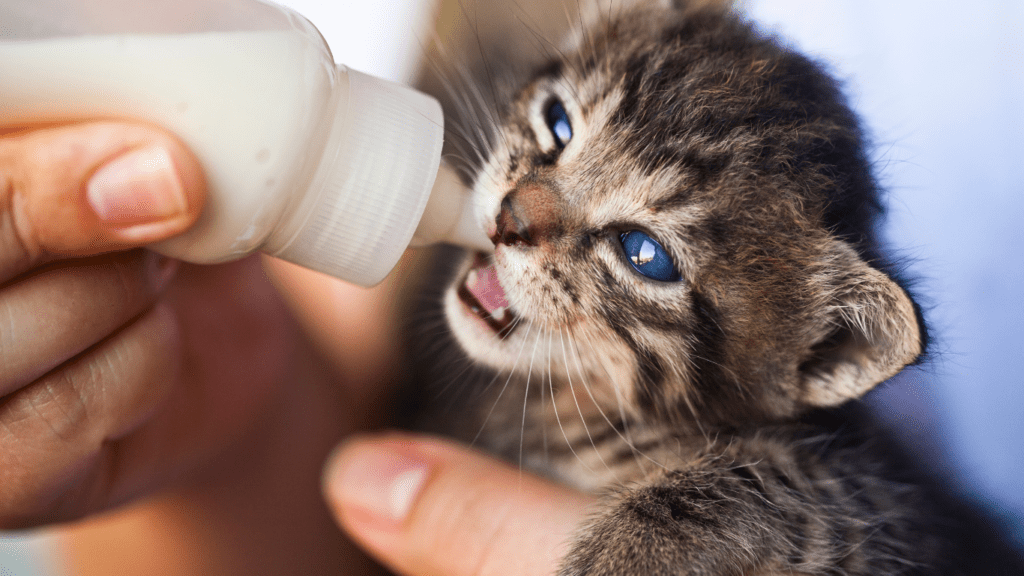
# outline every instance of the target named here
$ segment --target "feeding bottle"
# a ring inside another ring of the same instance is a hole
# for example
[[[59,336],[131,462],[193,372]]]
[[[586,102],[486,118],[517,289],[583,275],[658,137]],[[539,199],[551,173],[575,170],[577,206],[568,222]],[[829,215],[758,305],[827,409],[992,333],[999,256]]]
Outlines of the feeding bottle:
[[[201,264],[233,260],[257,250],[366,286],[379,282],[392,269],[408,244],[446,241],[487,250],[490,244],[474,220],[467,193],[452,172],[439,168],[443,133],[442,109],[434,99],[409,88],[336,65],[328,47],[312,23],[287,8],[259,0],[5,0],[0,3],[0,125],[105,118],[145,120],[172,130],[197,155],[205,170],[209,191],[204,209],[193,229],[152,247],[166,255]]]

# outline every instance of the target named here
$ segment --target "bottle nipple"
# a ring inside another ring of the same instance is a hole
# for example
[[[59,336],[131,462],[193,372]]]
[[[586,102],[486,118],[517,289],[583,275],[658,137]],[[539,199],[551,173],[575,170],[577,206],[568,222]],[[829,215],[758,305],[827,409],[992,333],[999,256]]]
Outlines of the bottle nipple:
[[[463,183],[454,170],[443,163],[439,170],[423,215],[413,237],[412,246],[421,246],[441,242],[445,242],[488,253],[493,252],[494,246],[477,220],[470,191]]]

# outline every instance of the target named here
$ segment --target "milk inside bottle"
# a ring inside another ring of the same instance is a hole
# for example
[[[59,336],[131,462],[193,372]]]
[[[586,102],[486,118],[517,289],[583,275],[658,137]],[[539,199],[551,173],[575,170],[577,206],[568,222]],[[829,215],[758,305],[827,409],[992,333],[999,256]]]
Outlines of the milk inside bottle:
[[[489,248],[457,177],[437,178],[443,133],[443,118],[437,101],[412,89],[338,66],[313,25],[287,8],[251,0],[177,0],[177,10],[152,11],[165,2],[64,0],[7,0],[0,8],[0,74],[0,125],[115,118],[149,121],[172,131],[201,159],[210,191],[198,223],[186,233],[154,247],[165,254],[203,264],[232,260],[258,249],[362,285],[373,285],[388,273],[412,239],[426,209],[421,242],[452,240],[482,249]],[[75,19],[53,17],[44,7],[82,16],[76,24],[98,22],[96,32],[60,28]],[[189,2],[195,2],[194,19],[186,18]],[[117,13],[116,23],[102,19]]]

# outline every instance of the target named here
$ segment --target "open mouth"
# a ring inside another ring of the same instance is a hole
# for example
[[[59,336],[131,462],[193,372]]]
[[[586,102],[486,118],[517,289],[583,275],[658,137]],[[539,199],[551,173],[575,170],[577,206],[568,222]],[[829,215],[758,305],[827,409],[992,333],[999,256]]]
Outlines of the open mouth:
[[[510,308],[504,290],[498,280],[494,265],[490,258],[478,253],[475,257],[474,261],[463,282],[459,287],[457,294],[468,310],[475,314],[500,336],[504,337],[514,329],[516,317]]]

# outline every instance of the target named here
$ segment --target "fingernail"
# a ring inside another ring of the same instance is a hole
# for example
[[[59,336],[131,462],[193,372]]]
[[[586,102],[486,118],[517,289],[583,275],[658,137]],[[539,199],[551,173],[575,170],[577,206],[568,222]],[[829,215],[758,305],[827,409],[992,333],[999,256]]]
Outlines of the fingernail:
[[[99,169],[87,183],[87,198],[93,209],[103,221],[120,226],[151,223],[167,219],[186,211],[186,202],[182,183],[175,170],[172,158],[165,148],[154,145],[124,154]]]
[[[429,471],[429,465],[425,462],[405,454],[401,454],[378,448],[360,446],[350,450],[343,449],[331,459],[326,476],[327,490],[338,503],[345,507],[355,507],[389,522],[399,522],[405,519],[423,486]]]
[[[154,252],[149,252],[146,256],[146,270],[151,288],[154,292],[158,292],[162,291],[174,276],[178,266],[178,261]]]

